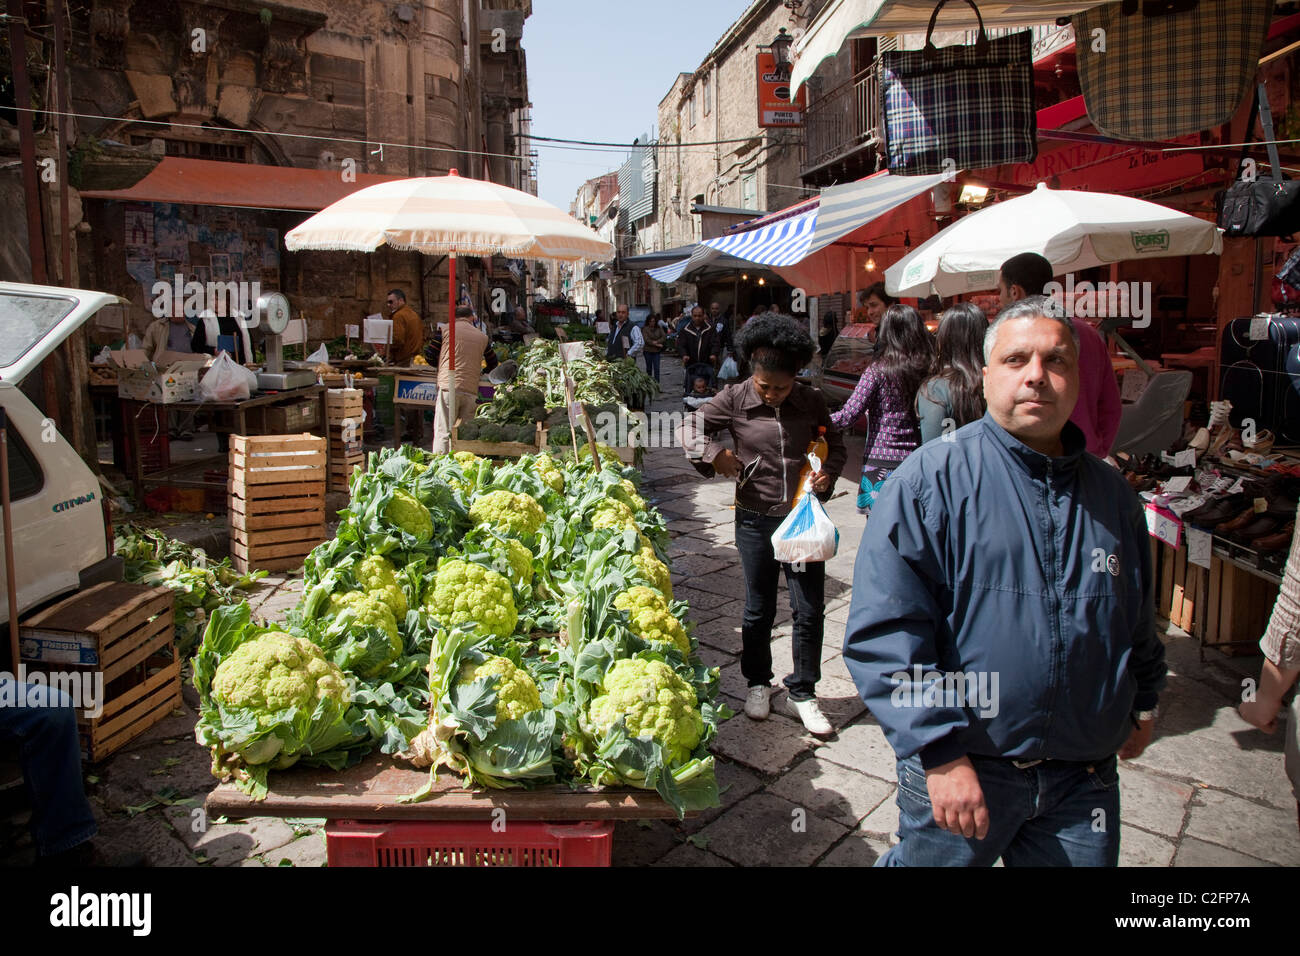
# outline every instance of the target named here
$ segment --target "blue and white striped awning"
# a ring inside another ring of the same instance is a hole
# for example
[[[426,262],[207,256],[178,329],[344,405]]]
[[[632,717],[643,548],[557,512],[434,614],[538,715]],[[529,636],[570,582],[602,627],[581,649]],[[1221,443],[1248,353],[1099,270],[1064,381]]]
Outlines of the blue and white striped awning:
[[[672,264],[649,270],[649,274],[658,281],[669,284],[705,265],[723,253],[762,266],[781,267],[795,264],[944,181],[944,175],[920,176],[892,176],[886,171],[849,184],[823,189],[817,203],[808,203],[743,225],[731,233],[700,243],[690,256]]]

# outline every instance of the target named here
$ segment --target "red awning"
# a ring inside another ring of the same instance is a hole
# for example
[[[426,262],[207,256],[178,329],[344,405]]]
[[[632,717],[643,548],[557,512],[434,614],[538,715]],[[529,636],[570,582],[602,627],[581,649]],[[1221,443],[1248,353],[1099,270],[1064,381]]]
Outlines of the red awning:
[[[94,190],[81,192],[83,198],[144,202],[156,202],[297,211],[318,211],[357,190],[382,182],[408,178],[356,172],[355,181],[344,182],[342,171],[244,164],[165,156],[154,169],[131,188],[119,190]]]

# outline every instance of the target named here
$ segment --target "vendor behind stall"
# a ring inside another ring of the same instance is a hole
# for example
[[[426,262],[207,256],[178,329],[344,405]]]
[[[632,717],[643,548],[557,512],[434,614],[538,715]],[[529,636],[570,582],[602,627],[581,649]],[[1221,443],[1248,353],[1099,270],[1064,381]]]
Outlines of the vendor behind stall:
[[[215,356],[218,351],[228,351],[239,365],[252,362],[253,352],[248,328],[249,322],[242,320],[243,313],[236,312],[229,316],[219,317],[211,310],[205,310],[199,315],[190,345],[191,351]]]
[[[165,352],[190,352],[194,329],[186,319],[180,308],[174,316],[157,318],[146,328],[142,347],[150,361],[158,363]]]
[[[418,315],[407,303],[405,293],[399,289],[390,289],[387,295],[387,305],[393,325],[392,330],[392,342],[388,349],[387,364],[397,367],[406,367],[423,349],[423,328]]]

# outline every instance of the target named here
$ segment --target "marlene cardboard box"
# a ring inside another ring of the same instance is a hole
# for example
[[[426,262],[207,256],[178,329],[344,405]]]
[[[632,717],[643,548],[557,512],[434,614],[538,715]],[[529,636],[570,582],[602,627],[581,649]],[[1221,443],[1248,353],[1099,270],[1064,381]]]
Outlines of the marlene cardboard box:
[[[122,349],[111,353],[111,361],[117,368],[119,397],[135,400],[166,404],[195,400],[202,371],[207,363],[207,356],[200,356],[193,353],[163,352],[157,364],[150,362],[143,350]]]

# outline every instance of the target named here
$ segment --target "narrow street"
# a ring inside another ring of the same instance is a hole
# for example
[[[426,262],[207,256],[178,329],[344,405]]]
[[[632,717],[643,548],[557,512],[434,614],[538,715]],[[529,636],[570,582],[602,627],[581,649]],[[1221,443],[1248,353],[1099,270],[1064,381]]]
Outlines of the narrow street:
[[[723,725],[715,747],[723,806],[680,823],[655,821],[617,825],[613,853],[614,865],[730,866],[866,866],[886,849],[896,826],[894,753],[859,699],[839,652],[850,605],[852,573],[862,526],[847,479],[827,509],[843,535],[838,556],[828,564],[827,623],[819,697],[838,734],[825,742],[810,736],[784,710],[784,695],[774,696],[772,717],[757,723],[740,714],[745,688],[739,662],[744,587],[734,547],[729,483],[701,480],[677,448],[646,451],[643,490],[670,522],[674,592],[688,602],[704,661],[720,668],[722,692],[737,715]],[[1300,849],[1294,838],[1294,802],[1283,770],[1280,737],[1266,737],[1245,724],[1234,711],[1243,678],[1258,675],[1259,656],[1227,658],[1211,650],[1202,664],[1195,641],[1173,627],[1165,638],[1171,674],[1162,698],[1156,740],[1141,758],[1122,766],[1122,866],[1300,866]],[[206,821],[199,808],[214,784],[206,753],[193,742],[196,695],[187,683],[184,708],[102,764],[88,768],[89,789],[106,853],[145,852],[151,866],[321,866],[326,859],[322,820]],[[272,574],[249,599],[255,615],[275,621],[299,600],[301,578]],[[24,812],[0,818],[0,863],[22,866],[33,858]],[[790,661],[790,613],[783,594],[772,649],[778,681]],[[681,366],[671,358],[663,364],[665,392],[651,410],[671,412],[681,408]],[[860,462],[861,438],[849,436],[849,474]]]

